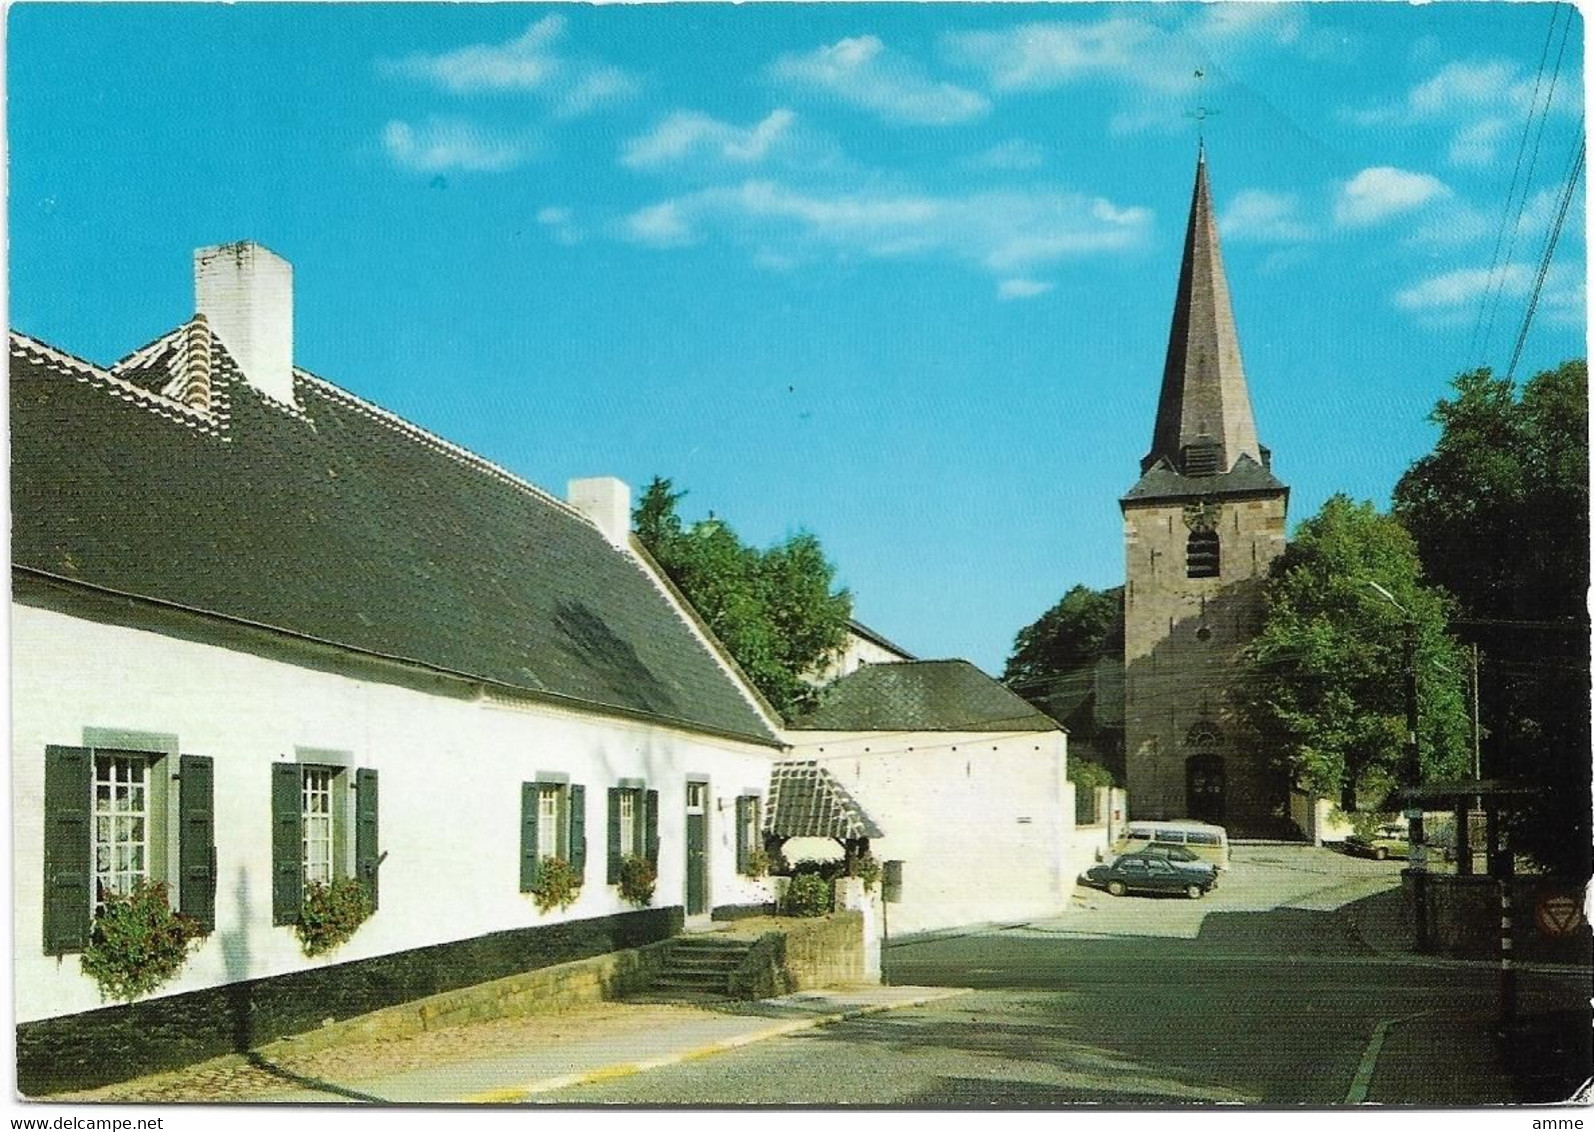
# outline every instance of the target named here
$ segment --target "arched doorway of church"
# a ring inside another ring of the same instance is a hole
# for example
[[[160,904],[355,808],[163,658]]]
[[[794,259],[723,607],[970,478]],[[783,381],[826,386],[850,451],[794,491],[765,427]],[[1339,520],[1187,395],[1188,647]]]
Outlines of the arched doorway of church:
[[[1224,823],[1226,804],[1226,779],[1224,758],[1216,752],[1222,740],[1216,729],[1209,724],[1201,723],[1191,729],[1186,738],[1186,749],[1194,752],[1186,758],[1186,815],[1192,819],[1220,824]]]

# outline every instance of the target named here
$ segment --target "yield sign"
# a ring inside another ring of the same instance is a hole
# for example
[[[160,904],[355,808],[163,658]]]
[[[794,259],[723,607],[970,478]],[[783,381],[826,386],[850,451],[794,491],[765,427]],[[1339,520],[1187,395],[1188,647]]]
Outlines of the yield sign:
[[[1538,927],[1545,935],[1555,937],[1568,935],[1583,922],[1581,910],[1573,898],[1567,895],[1550,895],[1542,898],[1538,903],[1535,916]]]

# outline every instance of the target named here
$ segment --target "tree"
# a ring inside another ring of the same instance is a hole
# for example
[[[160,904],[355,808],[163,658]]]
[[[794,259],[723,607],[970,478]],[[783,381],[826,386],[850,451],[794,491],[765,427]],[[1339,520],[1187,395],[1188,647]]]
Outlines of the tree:
[[[632,513],[636,535],[768,701],[788,719],[812,704],[814,690],[802,677],[822,665],[844,646],[852,599],[846,590],[833,588],[835,572],[814,535],[802,531],[764,551],[744,545],[728,524],[712,517],[688,526],[681,519],[676,508],[686,493],[674,491],[670,480],[655,476]]]
[[[1002,680],[1009,688],[1019,692],[1041,689],[1058,678],[1093,666],[1103,656],[1113,630],[1122,615],[1123,587],[1100,591],[1076,584],[1056,604],[1033,623],[1020,630],[1015,639],[1014,650],[1005,666]]]
[[[1121,663],[1123,653],[1122,586],[1100,591],[1076,584],[1049,610],[1018,633],[1002,676],[1002,683],[1069,729],[1071,749],[1070,768],[1096,766],[1084,756],[1093,756],[1105,766],[1098,768],[1103,774],[1122,773],[1122,705],[1097,703],[1097,665],[1103,658]]]
[[[1240,701],[1243,713],[1263,744],[1286,762],[1296,782],[1308,792],[1376,806],[1407,781],[1405,643],[1408,627],[1415,629],[1419,717],[1419,749],[1425,779],[1454,778],[1468,768],[1468,721],[1461,656],[1447,630],[1448,600],[1444,593],[1419,583],[1420,564],[1413,541],[1396,520],[1338,494],[1298,528],[1286,552],[1274,562],[1266,587],[1263,627],[1244,652],[1255,671]],[[1410,616],[1378,593],[1372,582],[1389,591]]]
[[[1459,634],[1481,649],[1480,714],[1487,729],[1483,760],[1486,776],[1520,780],[1539,787],[1535,799],[1507,821],[1515,844],[1543,865],[1582,878],[1590,873],[1590,720],[1587,594],[1589,584],[1588,399],[1586,362],[1572,361],[1532,377],[1521,390],[1484,369],[1457,376],[1453,398],[1440,401],[1430,418],[1442,428],[1433,452],[1414,463],[1394,490],[1394,510],[1416,540],[1427,578],[1453,592],[1460,606]]]

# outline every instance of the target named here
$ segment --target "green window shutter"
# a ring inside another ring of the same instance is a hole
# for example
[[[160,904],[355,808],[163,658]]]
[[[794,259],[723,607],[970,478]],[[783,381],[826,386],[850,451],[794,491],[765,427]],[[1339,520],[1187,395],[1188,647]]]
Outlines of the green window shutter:
[[[272,815],[272,903],[274,924],[292,924],[298,921],[303,902],[303,884],[302,773],[298,763],[276,762],[272,764],[271,793]]]
[[[379,846],[378,794],[379,776],[376,769],[360,768],[355,771],[355,876],[368,893],[373,909],[378,906],[379,884],[379,869],[382,862]]]
[[[215,899],[217,883],[215,854],[213,761],[210,757],[183,755],[179,759],[179,785],[178,904],[180,912],[197,920],[205,933],[212,931],[215,925]]]
[[[617,884],[620,878],[620,850],[621,842],[620,819],[620,789],[611,787],[608,792],[607,867],[607,884]]]
[[[745,842],[746,819],[748,798],[744,796],[740,796],[736,799],[735,806],[736,871],[739,875],[746,874],[748,867],[748,847]]]
[[[89,817],[92,794],[92,751],[87,748],[48,746],[45,759],[43,940],[45,954],[59,955],[84,948],[89,941],[92,900],[92,852]]]
[[[644,843],[647,860],[657,869],[659,842],[658,837],[659,793],[655,790],[646,791],[645,804]]]
[[[585,815],[585,791],[583,785],[571,785],[568,789],[569,821],[569,861],[579,883],[584,879],[586,860]]]
[[[519,892],[534,892],[537,888],[539,877],[538,842],[539,791],[536,782],[522,782],[521,809],[520,871]]]

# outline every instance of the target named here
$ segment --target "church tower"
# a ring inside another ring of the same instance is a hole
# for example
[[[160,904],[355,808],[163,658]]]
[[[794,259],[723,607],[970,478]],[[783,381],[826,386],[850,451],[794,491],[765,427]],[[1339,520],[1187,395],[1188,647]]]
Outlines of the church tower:
[[[1260,625],[1263,586],[1270,564],[1285,548],[1288,488],[1270,472],[1270,452],[1257,438],[1213,213],[1203,147],[1198,161],[1151,450],[1141,461],[1141,477],[1120,501],[1125,527],[1125,754],[1130,813],[1137,818],[1188,818],[1218,822],[1242,834],[1270,829],[1286,798],[1287,784],[1239,727],[1233,693],[1244,674],[1240,651]]]

